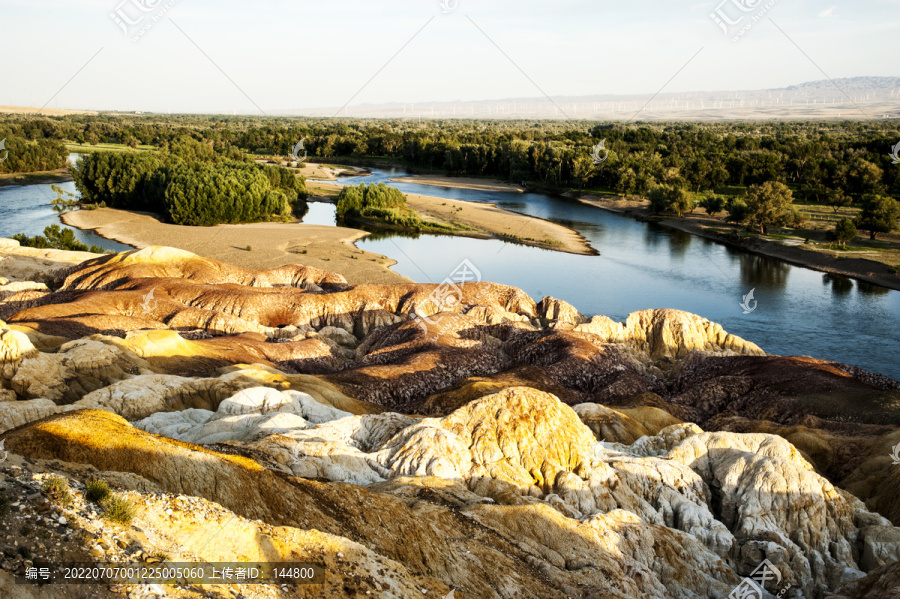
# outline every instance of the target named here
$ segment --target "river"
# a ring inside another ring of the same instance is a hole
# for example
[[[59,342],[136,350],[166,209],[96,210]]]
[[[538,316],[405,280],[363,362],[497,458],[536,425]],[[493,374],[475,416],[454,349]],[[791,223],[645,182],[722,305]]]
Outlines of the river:
[[[571,201],[535,193],[489,192],[389,182],[389,178],[405,175],[404,171],[374,169],[371,176],[343,178],[341,184],[386,182],[406,192],[455,199],[495,203],[510,210],[547,219],[570,227],[582,234],[601,255],[580,256],[492,240],[433,235],[377,234],[359,241],[358,247],[396,259],[394,270],[418,282],[440,283],[466,258],[479,270],[482,279],[520,287],[537,300],[546,295],[566,300],[588,315],[602,314],[621,321],[631,312],[648,308],[674,308],[694,313],[721,324],[726,330],[754,342],[768,352],[783,355],[807,355],[844,362],[900,379],[900,292],[811,270],[731,248],[711,241]],[[0,187],[0,237],[17,233],[40,234],[46,225],[60,222],[49,202],[54,196],[48,184]],[[304,223],[334,225],[334,205],[312,202]],[[118,251],[131,248],[76,229],[78,239]],[[755,310],[745,314],[741,299],[753,289]],[[61,186],[74,192],[72,182]]]
[[[548,295],[568,301],[586,315],[603,314],[621,322],[632,311],[650,308],[674,308],[698,314],[722,325],[726,330],[760,345],[766,352],[782,355],[805,355],[847,363],[900,379],[900,292],[792,265],[779,260],[753,254],[672,229],[634,219],[569,200],[534,193],[486,192],[388,181],[406,173],[399,170],[373,169],[371,176],[342,178],[341,184],[386,182],[405,192],[447,198],[494,203],[513,211],[543,218],[570,227],[582,234],[601,255],[580,256],[497,241],[434,235],[405,236],[379,235],[358,241],[358,247],[398,260],[394,270],[416,281],[440,283],[466,258],[477,267],[483,279],[519,287],[536,299]],[[322,205],[312,217],[322,224],[333,224],[333,206]],[[740,303],[753,289],[755,310],[746,314]]]

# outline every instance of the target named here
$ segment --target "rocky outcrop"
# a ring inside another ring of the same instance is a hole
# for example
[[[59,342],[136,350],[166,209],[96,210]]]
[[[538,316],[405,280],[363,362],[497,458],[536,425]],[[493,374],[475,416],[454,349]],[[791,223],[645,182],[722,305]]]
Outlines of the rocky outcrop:
[[[478,399],[442,419],[417,419],[395,414],[355,416],[328,408],[303,394],[253,388],[221,402],[215,415],[194,410],[154,415],[137,426],[177,438],[204,440],[229,449],[227,455],[142,432],[117,416],[101,411],[75,411],[22,427],[3,436],[7,450],[32,458],[54,459],[139,475],[166,492],[191,494],[214,500],[242,516],[274,525],[316,529],[348,539],[448,586],[485,596],[553,596],[579,587],[605,596],[626,597],[633,592],[653,597],[723,596],[763,559],[771,561],[794,591],[811,597],[839,587],[846,572],[867,572],[898,559],[900,531],[827,482],[782,438],[762,434],[707,433],[676,424],[632,446],[599,442],[573,410],[549,394],[526,388],[512,388]],[[543,573],[539,587],[525,573],[534,568]],[[332,484],[314,483],[305,477],[320,474]],[[467,531],[475,524],[498,536]],[[474,564],[503,563],[488,571]],[[304,475],[287,479],[275,471]],[[418,498],[430,497],[427,510]]]
[[[765,559],[779,570],[784,597],[874,592],[889,581],[900,556],[900,476],[890,457],[900,440],[900,383],[853,367],[805,357],[770,356],[719,326],[683,311],[646,309],[621,322],[581,315],[571,304],[548,297],[537,304],[518,288],[467,282],[452,303],[438,301],[435,285],[349,285],[338,275],[296,265],[261,272],[239,269],[164,247],[95,258],[47,279],[51,290],[26,284],[0,302],[0,434],[6,450],[33,460],[48,459],[72,472],[96,469],[136,490],[181,494],[216,502],[243,520],[294,531],[279,551],[302,553],[313,531],[361,564],[384,568],[397,577],[393,596],[409,597],[411,584],[440,596],[454,590],[467,597],[723,597]],[[322,596],[381,589],[338,576]]]
[[[701,351],[719,355],[765,355],[764,351],[754,344],[728,333],[719,325],[698,316],[671,309],[657,309],[637,312],[629,315],[625,323],[616,323],[604,316],[595,316],[589,322],[575,327],[575,331],[593,334],[607,342],[628,344],[655,361],[674,361],[685,357],[693,351]]]

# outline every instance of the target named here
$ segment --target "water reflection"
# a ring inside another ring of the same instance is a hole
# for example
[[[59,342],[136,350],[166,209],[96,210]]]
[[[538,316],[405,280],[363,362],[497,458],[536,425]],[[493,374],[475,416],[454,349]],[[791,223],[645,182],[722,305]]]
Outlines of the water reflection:
[[[788,283],[788,279],[792,269],[791,265],[765,256],[743,253],[739,255],[741,281],[748,288],[760,287],[769,291],[785,289]]]
[[[886,296],[891,294],[891,290],[887,288],[869,283],[861,280],[857,280],[856,283],[858,291],[863,294],[875,296]]]
[[[853,281],[846,277],[829,273],[827,273],[822,276],[823,283],[826,287],[830,285],[832,292],[837,296],[844,296],[850,293],[853,289]]]

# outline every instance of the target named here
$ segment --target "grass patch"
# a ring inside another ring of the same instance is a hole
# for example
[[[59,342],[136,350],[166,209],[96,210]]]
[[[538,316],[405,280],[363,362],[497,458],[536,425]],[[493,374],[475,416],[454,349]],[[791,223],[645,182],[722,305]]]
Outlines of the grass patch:
[[[52,499],[61,505],[67,507],[71,505],[73,500],[71,492],[69,487],[68,482],[65,478],[54,475],[47,478],[42,485],[42,490]]]
[[[119,495],[109,495],[101,504],[103,511],[103,517],[110,521],[121,524],[129,524],[134,518],[136,509],[132,501],[126,497]]]
[[[86,482],[86,499],[95,503],[100,503],[109,497],[111,493],[109,485],[103,479],[94,479]]]
[[[153,152],[157,151],[157,147],[150,145],[139,145],[133,149],[125,144],[101,143],[94,145],[89,144],[67,143],[65,145],[70,152],[81,153],[85,153],[105,151],[124,152],[140,151],[141,152]]]

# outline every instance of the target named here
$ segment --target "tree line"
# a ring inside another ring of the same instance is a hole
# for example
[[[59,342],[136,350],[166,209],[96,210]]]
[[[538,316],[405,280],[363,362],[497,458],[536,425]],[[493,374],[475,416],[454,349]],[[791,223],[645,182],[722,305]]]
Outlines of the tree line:
[[[206,144],[215,153],[237,159],[240,152],[287,156],[298,141],[305,138],[305,148],[314,158],[388,158],[414,168],[442,171],[452,175],[489,176],[550,187],[604,189],[630,196],[646,197],[655,185],[671,185],[695,192],[776,181],[788,185],[802,200],[824,202],[838,192],[858,202],[864,194],[900,195],[900,171],[887,154],[900,139],[900,129],[892,121],[683,123],[600,123],[584,121],[432,121],[268,118],[261,117],[77,115],[25,120],[20,116],[7,117],[5,127],[30,140],[50,139],[92,143],[148,144],[164,150],[188,137]],[[604,162],[596,166],[590,154],[600,141],[605,141]]]
[[[23,173],[56,170],[65,167],[68,153],[62,142],[54,139],[44,139],[32,141],[0,130],[0,173]]]
[[[30,141],[67,139],[85,143],[149,144],[166,154],[187,155],[186,160],[242,160],[245,153],[286,157],[300,139],[313,159],[386,159],[415,169],[444,172],[451,175],[490,176],[544,188],[574,188],[613,192],[629,197],[662,197],[681,214],[687,197],[719,195],[737,218],[748,187],[778,182],[791,189],[793,199],[830,205],[834,208],[873,205],[872,214],[892,214],[890,199],[900,196],[900,168],[888,154],[900,138],[899,126],[891,121],[674,123],[601,123],[582,121],[439,120],[433,121],[206,116],[108,115],[25,119],[16,115],[0,120],[0,124]],[[603,141],[602,162],[596,165],[591,153]]]

